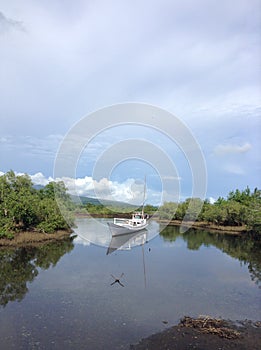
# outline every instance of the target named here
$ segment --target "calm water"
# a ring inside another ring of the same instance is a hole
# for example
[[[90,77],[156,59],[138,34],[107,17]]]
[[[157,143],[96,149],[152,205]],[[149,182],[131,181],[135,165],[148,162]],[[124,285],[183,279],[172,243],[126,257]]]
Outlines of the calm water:
[[[147,243],[128,250],[117,250],[107,255],[107,248],[103,246],[110,242],[110,234],[106,226],[97,225],[89,219],[80,219],[77,231],[81,237],[61,243],[53,243],[41,248],[10,250],[0,250],[0,326],[1,348],[6,349],[129,349],[129,344],[178,322],[183,315],[197,316],[202,314],[233,319],[261,319],[261,291],[259,287],[261,280],[261,257],[260,242],[255,242],[193,230],[181,235],[176,227],[168,227],[159,236],[154,233],[159,231],[158,223],[152,223],[147,233]],[[123,274],[120,281],[124,287],[114,281],[112,275],[118,278]],[[142,242],[142,233],[140,240],[136,240],[136,244]],[[91,244],[89,240],[100,245]],[[168,321],[167,326],[162,321]]]

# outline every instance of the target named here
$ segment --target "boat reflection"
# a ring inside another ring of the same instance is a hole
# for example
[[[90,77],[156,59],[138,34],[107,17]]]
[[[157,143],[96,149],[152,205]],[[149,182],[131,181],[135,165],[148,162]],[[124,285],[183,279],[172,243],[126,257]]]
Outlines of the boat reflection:
[[[115,251],[118,250],[129,250],[132,248],[136,246],[142,246],[146,243],[147,239],[147,233],[148,233],[147,229],[143,229],[143,230],[137,232],[131,233],[122,234],[117,236],[112,236],[110,243],[108,247],[106,255],[110,254]]]

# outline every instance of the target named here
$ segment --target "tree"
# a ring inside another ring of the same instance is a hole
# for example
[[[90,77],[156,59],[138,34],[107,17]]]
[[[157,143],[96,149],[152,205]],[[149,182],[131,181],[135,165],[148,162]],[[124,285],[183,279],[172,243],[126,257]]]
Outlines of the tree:
[[[72,214],[66,216],[74,207],[65,186],[63,182],[54,182],[50,183],[43,189],[39,191],[33,188],[33,184],[28,175],[17,175],[12,171],[10,171],[0,177],[0,236],[7,236],[9,232],[28,230],[36,230],[46,232],[53,232],[59,229],[68,229],[73,223]],[[60,212],[63,208],[63,213]]]
[[[192,199],[188,199],[184,202],[186,203],[186,208],[185,219],[189,221],[196,221],[200,213],[203,206],[203,201],[199,198],[190,198]]]
[[[178,207],[178,205],[177,203],[169,202],[165,202],[159,209],[159,216],[161,219],[165,219],[170,220],[174,219],[176,211]]]
[[[221,196],[214,204],[210,204],[208,200],[203,202],[198,198],[190,198],[179,204],[170,202],[166,203],[159,208],[159,216],[161,219],[190,220],[195,221],[193,220],[206,221],[217,225],[232,226],[245,226],[248,231],[261,232],[261,190],[255,188],[253,192],[247,187],[245,190],[241,191],[237,189],[229,193],[226,200]],[[202,206],[201,213],[198,212]]]

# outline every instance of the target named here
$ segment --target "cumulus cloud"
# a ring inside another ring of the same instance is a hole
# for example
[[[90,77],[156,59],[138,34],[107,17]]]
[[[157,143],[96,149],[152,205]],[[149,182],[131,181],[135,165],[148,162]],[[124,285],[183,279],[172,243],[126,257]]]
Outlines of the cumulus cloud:
[[[70,194],[94,198],[98,198],[100,200],[107,200],[118,201],[140,206],[143,202],[144,198],[144,184],[137,184],[137,181],[131,178],[128,179],[123,182],[114,181],[104,178],[98,181],[94,180],[92,177],[86,176],[82,178],[75,178],[75,179],[66,177],[58,178],[47,177],[40,172],[39,172],[29,176],[34,184],[44,186],[53,181],[63,181]],[[162,195],[160,191],[156,191],[148,188],[146,197],[147,203],[157,205],[161,202]],[[16,172],[16,175],[22,175],[25,173],[20,173]],[[0,176],[5,173],[0,171]]]
[[[40,172],[37,173],[33,175],[30,175],[30,177],[33,183],[37,185],[39,185],[46,186],[49,182],[53,181],[53,178],[49,177],[47,178]]]
[[[231,144],[221,144],[215,147],[214,151],[216,155],[220,155],[233,154],[240,154],[245,153],[251,150],[252,147],[250,143],[244,143],[243,145]]]

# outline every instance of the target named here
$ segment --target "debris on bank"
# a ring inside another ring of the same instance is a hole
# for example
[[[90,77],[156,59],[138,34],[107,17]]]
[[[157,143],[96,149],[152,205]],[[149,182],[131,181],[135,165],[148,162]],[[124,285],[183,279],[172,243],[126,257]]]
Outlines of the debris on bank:
[[[183,350],[193,349],[204,350],[214,349],[231,350],[261,350],[261,322],[259,321],[255,322],[250,320],[238,321],[232,322],[234,321],[213,318],[209,316],[201,316],[194,318],[185,315],[180,321],[180,323],[159,333],[151,335],[147,338],[141,340],[138,344],[129,346],[131,350],[168,350],[172,349]]]
[[[203,333],[210,334],[215,334],[222,338],[233,339],[239,338],[241,334],[240,332],[234,329],[230,328],[228,322],[224,320],[220,319],[211,318],[210,316],[202,316],[202,315],[197,318],[193,318],[188,316],[186,316],[180,321],[179,325],[183,327],[192,327]]]

